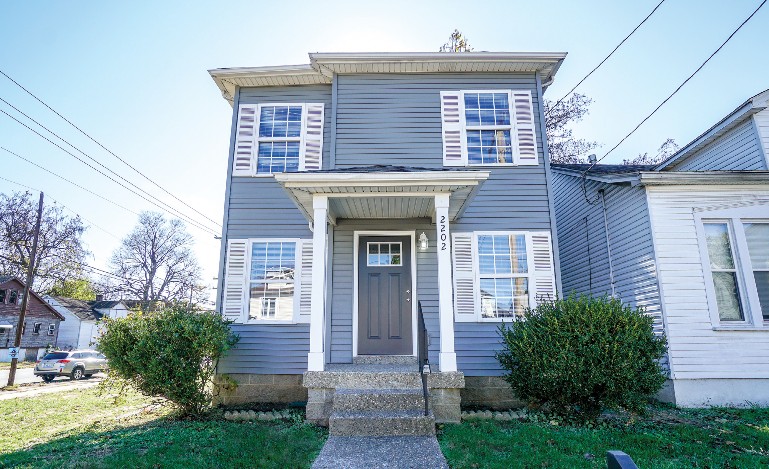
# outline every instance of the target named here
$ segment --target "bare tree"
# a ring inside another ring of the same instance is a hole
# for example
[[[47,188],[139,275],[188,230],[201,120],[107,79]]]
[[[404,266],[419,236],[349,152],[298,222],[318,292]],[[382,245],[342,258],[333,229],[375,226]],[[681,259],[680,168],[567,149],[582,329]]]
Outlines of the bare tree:
[[[472,52],[473,50],[466,38],[462,34],[458,29],[455,29],[450,36],[449,41],[444,44],[440,47],[439,52]]]
[[[78,216],[70,217],[64,215],[62,207],[53,204],[46,206],[42,216],[37,255],[33,269],[33,279],[36,291],[47,291],[55,284],[74,278],[84,278],[82,265],[89,252],[83,247],[82,236],[86,228]],[[25,278],[27,269],[29,265],[37,213],[37,202],[30,192],[17,192],[10,195],[0,194],[0,274]]]
[[[123,291],[137,299],[147,302],[164,301],[188,301],[192,292],[194,301],[201,299],[204,289],[201,285],[201,269],[192,251],[193,239],[187,232],[183,223],[178,219],[166,220],[162,214],[154,212],[141,212],[136,228],[122,241],[121,246],[114,252],[111,261],[112,272],[115,276],[124,279],[116,282],[115,289]]]
[[[598,146],[597,142],[574,137],[570,124],[581,121],[588,112],[592,99],[583,94],[575,93],[568,99],[557,104],[545,99],[546,133],[550,158],[552,163],[576,164],[585,162],[585,156],[592,150]]]
[[[656,155],[652,156],[649,156],[648,152],[643,153],[632,159],[623,161],[623,164],[628,165],[655,165],[660,163],[676,153],[680,147],[673,138],[667,138],[658,149]]]

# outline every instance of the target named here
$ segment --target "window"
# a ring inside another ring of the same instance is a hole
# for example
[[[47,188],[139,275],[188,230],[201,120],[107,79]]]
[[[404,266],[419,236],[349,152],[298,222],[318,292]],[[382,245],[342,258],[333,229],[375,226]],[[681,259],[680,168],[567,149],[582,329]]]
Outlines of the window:
[[[17,302],[18,296],[18,292],[15,290],[10,290],[10,292],[8,296],[8,304],[16,304]]]
[[[233,168],[233,176],[267,176],[276,173],[304,171],[321,169],[324,105],[320,103],[262,103],[260,104],[243,104],[239,105]]]
[[[757,294],[764,321],[769,321],[769,223],[766,222],[762,223],[745,223],[744,228],[747,247]]]
[[[401,246],[402,247],[400,242],[367,242],[367,249],[368,254],[367,259],[367,266],[402,266]]]
[[[4,289],[0,289],[0,304],[4,304],[6,299],[7,294],[7,290]]]
[[[35,322],[33,326],[33,334],[39,334],[42,326],[42,323],[38,322]]]
[[[705,223],[704,228],[709,259],[719,317],[723,321],[744,321],[744,316],[740,299],[737,274],[733,253],[729,225],[725,223]]]
[[[524,234],[499,235],[483,234],[477,236],[478,269],[479,281],[479,292],[481,307],[481,317],[486,318],[512,318],[520,316],[529,305],[529,286],[526,241]]]
[[[532,95],[530,90],[477,90],[441,91],[441,110],[444,166],[515,165],[538,165],[538,157]]]
[[[51,336],[54,335],[56,329],[56,325],[54,324],[49,324],[48,329],[47,335]]]
[[[294,319],[295,291],[295,276],[297,256],[296,242],[270,241],[256,241],[251,243],[250,261],[248,317],[252,320],[283,321],[290,321]]]

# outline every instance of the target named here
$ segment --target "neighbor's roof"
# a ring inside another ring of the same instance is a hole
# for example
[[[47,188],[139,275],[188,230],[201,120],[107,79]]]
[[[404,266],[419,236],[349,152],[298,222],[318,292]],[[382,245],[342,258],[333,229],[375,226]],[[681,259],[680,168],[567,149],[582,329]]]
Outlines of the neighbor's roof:
[[[62,306],[74,314],[79,318],[83,320],[97,320],[104,316],[101,313],[94,311],[88,302],[70,298],[55,296],[57,297],[51,297]]]
[[[121,303],[121,301],[112,301],[102,300],[104,301],[89,302],[90,305],[94,310],[99,309],[111,309]]]
[[[11,280],[15,279],[15,277],[13,276],[0,276],[0,284],[5,283]]]
[[[740,171],[728,171],[724,170],[714,171],[658,171],[654,165],[605,165],[599,164],[592,166],[588,164],[552,164],[551,168],[556,172],[574,177],[584,177],[588,180],[612,184],[675,185],[752,184],[764,184],[769,183],[769,171],[744,170]]]
[[[752,97],[743,103],[713,126],[665,160],[656,166],[655,170],[662,170],[680,162],[688,156],[704,147],[725,133],[731,130],[748,119],[753,115],[769,107],[769,90],[766,90]]]
[[[48,309],[54,315],[61,320],[66,319],[34,291],[31,288],[29,291],[30,295],[34,297]],[[0,276],[0,285],[11,281],[15,281],[23,287],[25,286],[24,282],[17,277],[13,276]]]
[[[543,52],[459,52],[455,53],[431,52],[397,53],[389,52],[378,53],[309,53],[310,64],[260,67],[224,68],[208,70],[210,74],[226,99],[232,103],[237,87],[290,86],[297,85],[330,84],[334,74],[420,73],[450,73],[463,72],[490,73],[509,72],[540,72],[544,88],[552,81],[566,55],[562,52],[549,53]]]

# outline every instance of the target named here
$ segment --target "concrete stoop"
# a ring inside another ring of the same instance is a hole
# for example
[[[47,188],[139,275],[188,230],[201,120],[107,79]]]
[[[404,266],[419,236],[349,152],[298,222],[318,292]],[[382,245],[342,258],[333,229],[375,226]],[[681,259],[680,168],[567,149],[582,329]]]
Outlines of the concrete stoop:
[[[435,422],[460,422],[460,391],[464,384],[463,373],[431,373],[428,377],[429,402],[430,406],[428,416],[424,415],[424,400],[421,380],[414,357],[397,357],[370,356],[356,358],[353,364],[329,365],[324,372],[305,372],[303,384],[308,390],[307,421],[329,426],[331,436],[382,436],[435,435]]]

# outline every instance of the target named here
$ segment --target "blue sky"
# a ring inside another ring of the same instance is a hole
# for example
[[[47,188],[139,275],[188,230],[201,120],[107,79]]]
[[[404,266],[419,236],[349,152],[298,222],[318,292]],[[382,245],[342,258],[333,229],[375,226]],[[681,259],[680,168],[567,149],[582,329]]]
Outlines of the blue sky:
[[[4,2],[0,8],[0,68],[112,150],[214,220],[221,220],[231,111],[206,72],[210,68],[308,63],[307,52],[360,51],[436,51],[455,27],[460,29],[478,51],[564,51],[570,53],[545,97],[557,99],[593,68],[659,1],[417,2],[412,0],[380,2],[198,2],[48,2],[30,1]],[[612,147],[699,65],[759,4],[758,0],[713,1],[667,0],[647,23],[604,66],[577,90],[594,99],[589,116],[574,129],[578,136],[600,142],[599,156]],[[769,7],[764,7],[680,93],[605,161],[616,162],[656,148],[669,136],[682,145],[691,140],[752,95],[769,88],[769,64],[764,53],[769,37]],[[93,254],[90,263],[103,268],[121,238],[135,225],[136,217],[1,151],[2,176],[40,189],[105,230],[91,227],[84,238]],[[0,114],[0,144],[137,212],[153,207],[83,165]],[[0,95],[89,154],[162,199],[173,202],[19,90],[0,75]],[[217,275],[218,242],[208,233],[189,227],[196,238],[196,251],[208,281]],[[0,180],[0,192],[22,189]]]

